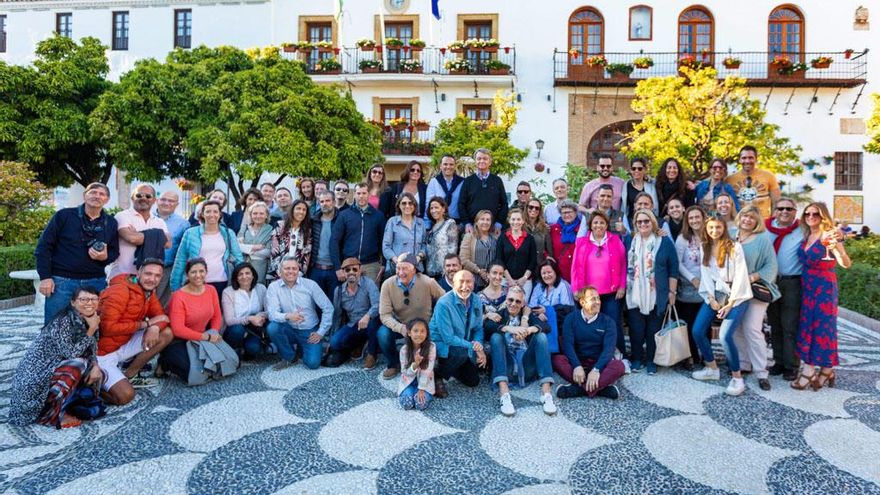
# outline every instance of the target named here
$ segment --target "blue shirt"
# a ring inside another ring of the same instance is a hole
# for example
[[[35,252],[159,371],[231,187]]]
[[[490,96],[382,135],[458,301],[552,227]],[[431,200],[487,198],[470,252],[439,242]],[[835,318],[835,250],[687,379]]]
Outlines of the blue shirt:
[[[118,225],[115,219],[102,210],[98,218],[92,220],[84,213],[84,205],[61,209],[53,215],[40,237],[34,254],[36,259],[37,270],[41,280],[55,276],[80,280],[86,279],[105,278],[105,267],[115,261],[120,253],[117,233]],[[91,240],[102,241],[107,245],[107,259],[102,261],[93,260],[88,254],[89,244]]]
[[[470,294],[467,307],[456,293],[451,291],[438,299],[429,326],[432,337],[437,349],[437,357],[448,357],[450,347],[463,347],[467,349],[469,356],[474,357],[472,342],[483,342],[483,308],[478,296],[474,293]]]
[[[595,359],[594,369],[601,372],[614,356],[617,334],[617,324],[607,315],[598,313],[591,322],[587,322],[582,311],[573,311],[565,318],[563,327],[562,350],[573,367],[582,366],[580,357]]]
[[[289,324],[293,328],[299,330],[310,330],[317,328],[316,332],[323,336],[329,329],[333,321],[334,307],[318,284],[300,274],[292,287],[288,286],[283,279],[276,280],[269,285],[266,298],[266,306],[270,321]],[[302,322],[297,323],[287,320],[285,314],[298,311],[304,318]],[[319,320],[316,307],[320,308],[322,313]]]
[[[439,197],[445,199],[445,193],[439,181],[442,180],[446,183],[447,189],[451,188],[452,181],[446,181],[442,174],[431,179],[427,187],[426,195],[427,201],[434,197]],[[452,192],[451,197],[451,202],[447,205],[448,209],[448,216],[456,220],[460,219],[458,206],[461,190],[462,180]],[[425,205],[425,219],[431,220],[428,205]]]
[[[784,276],[801,275],[803,267],[800,259],[798,255],[798,251],[804,240],[803,233],[800,227],[798,227],[784,238],[781,243],[780,248],[777,254],[778,270],[778,276]],[[777,235],[768,230],[767,233],[771,241],[771,245],[776,239]],[[771,224],[775,227],[781,228],[774,218]]]
[[[167,268],[173,265],[175,256],[181,240],[185,231],[190,227],[189,222],[181,216],[175,213],[163,218],[156,210],[153,216],[164,220],[170,234],[172,241],[171,247],[165,250],[164,264]]]
[[[350,294],[347,281],[336,288],[334,295],[334,311],[340,316],[344,313],[348,318],[349,323],[354,323],[368,313],[371,318],[379,317],[379,303],[380,295],[379,290],[374,281],[366,277],[360,276],[355,294]]]

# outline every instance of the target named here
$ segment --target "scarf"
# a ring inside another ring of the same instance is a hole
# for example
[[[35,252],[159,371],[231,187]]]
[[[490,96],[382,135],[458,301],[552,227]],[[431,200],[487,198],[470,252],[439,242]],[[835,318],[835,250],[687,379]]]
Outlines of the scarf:
[[[638,308],[641,314],[648,315],[656,307],[656,285],[654,277],[654,264],[656,256],[662,242],[661,238],[651,234],[647,240],[643,239],[641,235],[635,235],[628,256],[627,287],[626,299],[628,309]]]
[[[448,186],[443,174],[439,174],[435,177],[438,183],[442,189],[444,193],[446,205],[450,205],[452,202],[452,197],[454,192],[464,179],[460,176],[458,174],[454,174],[451,182],[451,186]]]
[[[773,225],[774,218],[771,217],[765,220],[766,229],[777,236],[773,242],[773,246],[776,253],[778,254],[782,242],[785,236],[786,236],[792,232],[799,226],[799,221],[796,219],[789,227],[777,227]]]
[[[67,411],[79,419],[96,419],[104,414],[103,402],[94,394],[95,390],[100,390],[104,378],[94,384],[86,386],[83,379],[88,376],[92,366],[96,365],[83,358],[71,358],[60,363],[53,373],[49,390],[37,423],[50,426],[60,429],[63,416]],[[91,399],[86,398],[88,394],[77,393],[80,388],[92,388]]]
[[[570,224],[565,224],[561,216],[557,221],[557,223],[561,230],[561,242],[564,244],[573,244],[576,242],[577,234],[578,228],[579,230],[580,223],[577,219]]]

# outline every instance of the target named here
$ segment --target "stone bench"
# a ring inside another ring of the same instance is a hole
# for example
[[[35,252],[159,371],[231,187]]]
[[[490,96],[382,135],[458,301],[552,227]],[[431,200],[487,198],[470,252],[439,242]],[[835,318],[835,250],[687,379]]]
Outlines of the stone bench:
[[[20,271],[14,271],[9,273],[9,277],[13,279],[27,280],[31,280],[33,284],[35,292],[35,296],[34,307],[35,311],[41,314],[43,312],[45,303],[45,297],[39,292],[40,280],[37,270],[22,270]]]

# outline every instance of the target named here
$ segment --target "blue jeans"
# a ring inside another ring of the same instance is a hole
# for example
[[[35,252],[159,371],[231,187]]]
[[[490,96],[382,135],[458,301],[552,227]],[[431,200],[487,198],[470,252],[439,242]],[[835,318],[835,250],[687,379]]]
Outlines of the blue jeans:
[[[374,317],[369,320],[367,328],[362,331],[358,330],[356,321],[352,324],[340,327],[333,335],[330,340],[330,350],[334,352],[347,352],[360,346],[367,341],[367,354],[377,355],[379,346],[377,338],[377,333],[381,325],[378,317]]]
[[[630,358],[632,362],[648,363],[652,363],[654,358],[656,347],[654,336],[659,331],[662,324],[663,315],[658,315],[656,307],[650,311],[648,315],[643,315],[638,308],[627,309],[627,314],[630,332],[630,341],[631,349]],[[647,356],[645,353],[645,347],[647,347]]]
[[[234,324],[227,327],[223,334],[224,339],[233,349],[244,349],[246,355],[253,357],[259,356],[263,354],[263,348],[261,339],[258,335],[264,332],[265,328],[256,327],[249,325]]]
[[[720,330],[720,336],[730,371],[735,372],[740,371],[740,361],[734,339],[734,334],[749,306],[747,302],[743,302],[731,309],[722,322]],[[708,304],[704,303],[697,314],[692,330],[693,337],[696,342],[704,361],[709,362],[715,361],[708,332],[717,312],[711,308]]]
[[[316,369],[320,366],[323,350],[321,343],[308,343],[308,339],[311,333],[317,331],[318,327],[311,329],[295,329],[288,323],[270,322],[267,327],[267,332],[273,344],[278,348],[280,357],[285,360],[292,361],[295,359],[297,346],[301,348],[304,364],[310,369]]]
[[[541,384],[554,382],[552,376],[553,372],[550,353],[548,349],[548,342],[546,334],[540,332],[529,336],[528,347],[523,358],[523,365],[524,375],[526,382],[539,376]],[[513,363],[508,351],[504,333],[494,333],[491,338],[492,372],[493,384],[510,381],[507,374],[508,367],[512,367]]]
[[[404,338],[403,336],[394,331],[382,324],[377,331],[377,340],[383,354],[386,358],[388,362],[388,368],[400,369],[400,358],[396,343],[398,339]]]
[[[332,302],[333,296],[333,292],[340,282],[338,280],[335,270],[320,269],[315,266],[313,266],[308,274],[308,278],[316,282],[327,296]]]
[[[600,295],[601,303],[600,312],[610,317],[617,324],[617,337],[616,346],[622,355],[626,355],[625,337],[624,336],[622,325],[620,300],[616,299],[616,291],[611,293]]]
[[[49,322],[53,317],[70,305],[72,297],[76,290],[81,287],[90,286],[100,292],[106,288],[107,282],[105,278],[79,279],[74,279],[54,276],[52,277],[55,286],[52,294],[46,298],[44,308],[44,324]]]
[[[424,393],[425,399],[424,404],[420,404],[416,396],[419,391],[418,386],[418,381],[416,380],[410,383],[408,387],[401,392],[399,396],[399,402],[402,408],[407,410],[412,409],[425,410],[432,399],[432,395],[426,391]]]

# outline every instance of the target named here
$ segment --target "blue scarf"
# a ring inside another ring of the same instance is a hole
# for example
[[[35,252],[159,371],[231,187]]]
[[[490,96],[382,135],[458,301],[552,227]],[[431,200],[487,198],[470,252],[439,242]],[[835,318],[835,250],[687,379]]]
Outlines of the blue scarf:
[[[577,219],[570,224],[565,224],[561,216],[557,221],[557,223],[561,229],[561,242],[564,244],[573,244],[576,242],[577,234],[580,222]]]

